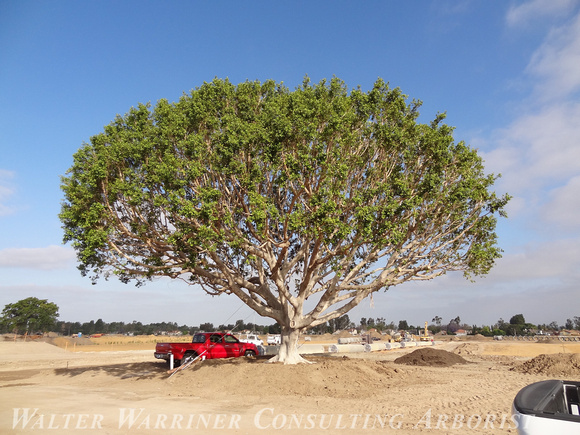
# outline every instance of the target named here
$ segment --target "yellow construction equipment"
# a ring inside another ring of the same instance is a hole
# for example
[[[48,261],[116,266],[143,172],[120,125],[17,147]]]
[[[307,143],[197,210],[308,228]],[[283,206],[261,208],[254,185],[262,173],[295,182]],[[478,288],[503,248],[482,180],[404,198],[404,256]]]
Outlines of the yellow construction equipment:
[[[428,327],[428,322],[426,321],[425,323],[424,332],[422,336],[420,337],[420,341],[431,341],[431,339],[429,335],[427,325]]]

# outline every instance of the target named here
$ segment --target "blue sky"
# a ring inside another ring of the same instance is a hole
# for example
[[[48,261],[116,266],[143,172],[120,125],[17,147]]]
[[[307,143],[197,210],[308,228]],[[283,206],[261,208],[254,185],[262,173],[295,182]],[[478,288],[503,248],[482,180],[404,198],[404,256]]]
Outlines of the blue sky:
[[[62,321],[175,321],[181,324],[226,323],[242,318],[259,323],[271,323],[254,314],[233,296],[214,298],[182,283],[160,280],[140,288],[109,280],[94,286],[77,272],[73,249],[62,245],[62,232],[58,218],[62,197],[59,179],[71,165],[73,153],[119,114],[123,114],[140,102],[175,101],[184,93],[218,76],[234,81],[275,79],[294,89],[307,74],[314,82],[337,75],[351,88],[359,85],[366,91],[379,76],[412,98],[423,100],[420,121],[428,122],[439,112],[447,112],[447,123],[456,127],[455,138],[475,146],[485,159],[487,171],[504,175],[495,186],[498,193],[509,192],[514,198],[508,208],[510,218],[501,222],[497,230],[504,256],[488,276],[470,284],[459,274],[449,274],[429,282],[409,283],[375,295],[350,313],[351,320],[369,317],[420,324],[439,315],[445,322],[459,315],[466,324],[491,324],[522,312],[529,323],[563,322],[580,314],[580,4],[577,0],[478,1],[296,1],[292,2],[178,1],[63,1],[53,2],[0,0],[0,306],[32,296],[58,303]]]

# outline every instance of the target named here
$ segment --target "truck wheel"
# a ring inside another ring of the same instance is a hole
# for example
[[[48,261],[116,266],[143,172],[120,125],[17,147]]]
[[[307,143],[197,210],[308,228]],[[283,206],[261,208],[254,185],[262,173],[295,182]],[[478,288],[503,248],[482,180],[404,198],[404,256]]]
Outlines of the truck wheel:
[[[244,354],[244,356],[249,357],[254,357],[256,356],[256,352],[252,350],[246,350]]]
[[[198,356],[196,352],[188,352],[184,354],[182,359],[181,360],[180,364],[183,365],[188,363],[194,359]]]

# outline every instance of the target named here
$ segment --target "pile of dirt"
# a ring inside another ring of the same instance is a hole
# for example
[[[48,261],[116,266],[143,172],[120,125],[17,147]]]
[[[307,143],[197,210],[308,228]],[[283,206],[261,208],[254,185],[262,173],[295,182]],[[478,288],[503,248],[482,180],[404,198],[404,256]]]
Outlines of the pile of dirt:
[[[76,346],[94,345],[95,343],[90,339],[86,337],[65,337],[61,336],[56,338],[46,337],[38,340],[44,342],[63,348],[72,348]]]
[[[466,337],[470,340],[474,340],[479,341],[484,340],[487,338],[481,334],[476,334],[474,335],[469,335]]]
[[[363,399],[373,396],[378,386],[385,385],[392,379],[407,379],[408,373],[404,369],[393,367],[392,363],[381,361],[363,361],[356,359],[315,356],[308,355],[308,360],[315,364],[284,365],[280,363],[268,363],[266,359],[258,358],[253,360],[241,358],[206,360],[179,373],[170,380],[174,387],[189,391],[211,389],[215,391],[222,391],[226,394],[248,394],[248,388],[254,391],[266,391],[277,396],[289,396],[304,397],[313,396],[337,398]],[[240,380],[252,380],[251,386],[246,382],[232,382],[233,379]]]
[[[385,338],[381,333],[375,330],[373,330],[369,332],[369,333],[372,338],[376,338],[381,339],[381,340]]]
[[[92,345],[96,344],[87,337],[60,336],[54,332],[42,335],[26,335],[4,334],[0,335],[0,341],[27,342],[47,343],[61,348],[88,345]]]
[[[459,345],[452,352],[458,355],[479,355],[481,352],[480,346],[478,344],[474,343],[463,343]]]
[[[466,364],[467,362],[464,358],[456,354],[444,350],[429,348],[421,348],[394,360],[394,363],[418,366],[425,366],[448,367],[457,364]]]
[[[13,334],[7,333],[9,334],[2,334],[0,340],[3,341],[7,341],[20,342],[22,341],[27,342],[31,342],[39,339],[42,338],[42,335],[23,335]]]
[[[541,374],[551,376],[563,377],[567,376],[576,377],[580,376],[580,354],[560,353],[555,354],[542,354],[516,366],[511,369],[512,371],[516,371],[527,374]]]

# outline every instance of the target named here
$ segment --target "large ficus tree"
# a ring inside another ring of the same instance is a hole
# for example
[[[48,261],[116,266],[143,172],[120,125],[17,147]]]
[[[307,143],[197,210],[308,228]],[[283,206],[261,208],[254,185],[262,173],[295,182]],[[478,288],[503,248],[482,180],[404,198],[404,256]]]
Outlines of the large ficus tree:
[[[427,280],[451,271],[462,271],[468,276],[486,274],[500,255],[495,231],[497,215],[502,215],[508,196],[498,197],[490,190],[496,177],[485,174],[480,156],[463,142],[456,143],[441,114],[430,124],[417,123],[419,102],[407,103],[406,96],[379,79],[368,93],[358,89],[350,90],[337,78],[312,85],[307,78],[294,92],[272,81],[235,84],[217,79],[196,89],[173,104],[161,99],[154,108],[143,104],[118,117],[74,155],[74,163],[62,181],[65,198],[60,216],[65,228],[65,242],[71,242],[77,252],[81,272],[95,279],[114,273],[123,281],[141,281],[158,276],[181,278],[213,295],[234,294],[260,315],[274,319],[282,326],[282,345],[275,360],[291,363],[303,361],[297,350],[299,332],[343,315],[373,293],[410,280]]]

